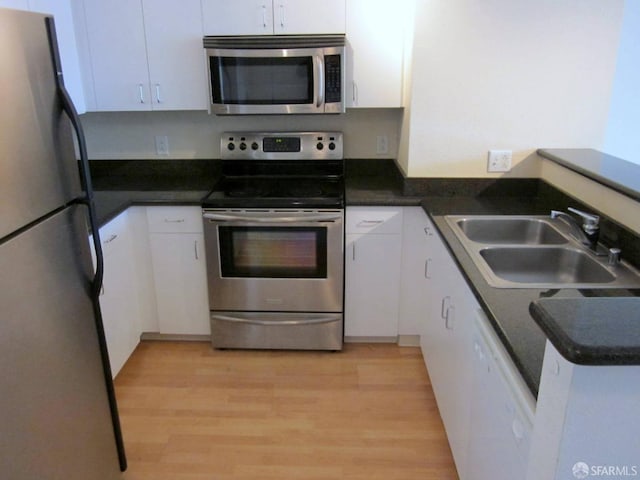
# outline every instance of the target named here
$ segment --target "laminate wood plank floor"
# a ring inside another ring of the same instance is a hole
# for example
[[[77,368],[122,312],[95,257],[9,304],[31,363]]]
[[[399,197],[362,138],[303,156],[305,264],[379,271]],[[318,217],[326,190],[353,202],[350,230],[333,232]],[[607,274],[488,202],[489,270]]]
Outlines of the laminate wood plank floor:
[[[140,344],[116,379],[115,384],[129,466],[124,478],[128,480],[249,480],[331,480],[336,479],[371,480],[458,479],[420,349],[386,344],[346,344],[342,352],[255,351],[241,350],[215,351],[206,342],[161,342],[145,341]]]

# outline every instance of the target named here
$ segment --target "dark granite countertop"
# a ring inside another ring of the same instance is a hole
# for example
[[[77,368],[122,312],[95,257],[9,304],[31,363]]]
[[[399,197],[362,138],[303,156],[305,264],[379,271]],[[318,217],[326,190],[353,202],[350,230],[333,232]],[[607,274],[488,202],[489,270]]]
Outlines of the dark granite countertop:
[[[102,226],[132,205],[201,205],[203,199],[210,193],[209,190],[146,190],[142,191],[136,190],[99,190],[94,192],[94,201],[96,206],[97,222],[99,226]]]
[[[407,195],[405,191],[404,182],[402,175],[393,161],[386,159],[350,159],[345,161],[345,198],[347,206],[419,206],[422,199],[422,195]]]
[[[458,199],[424,198],[423,207],[430,215],[440,234],[472,291],[533,394],[537,396],[540,380],[547,333],[534,319],[528,310],[531,302],[551,297],[559,301],[567,300],[575,302],[593,298],[603,298],[622,297],[629,298],[640,297],[640,290],[614,289],[531,289],[495,288],[489,285],[467,252],[445,220],[445,215],[496,214],[514,214],[537,215],[545,214],[549,211],[544,206],[544,198],[532,199],[505,198],[494,198],[490,200],[468,198]],[[600,364],[616,364],[615,357],[608,354],[599,358]],[[606,330],[608,324],[604,317],[602,328]],[[555,326],[566,325],[560,318]],[[636,355],[635,362],[640,364],[640,355]]]
[[[218,180],[220,172],[220,160],[94,160],[90,164],[98,224],[101,226],[132,205],[201,205],[202,201],[211,191]]]
[[[392,160],[346,160],[346,206],[366,205],[375,206],[421,206],[430,216],[473,292],[533,394],[537,397],[546,339],[572,337],[571,333],[562,331],[579,321],[567,314],[584,301],[607,300],[600,305],[640,298],[640,290],[586,289],[500,289],[489,286],[445,220],[444,215],[499,214],[546,215],[552,209],[565,208],[570,205],[580,208],[589,208],[538,179],[404,179]],[[95,194],[99,223],[103,224],[131,205],[199,205],[215,183],[215,164],[196,163],[197,179],[182,178],[177,184],[161,174],[159,181],[152,175],[145,175],[142,183],[113,180],[97,182],[98,190]],[[640,250],[637,237],[603,217],[601,239],[622,247],[624,257],[636,265],[640,264]],[[640,353],[623,353],[612,355],[612,350],[618,350],[614,340],[608,339],[600,344],[610,350],[593,350],[591,361],[609,364],[640,364]],[[568,302],[565,306],[547,310],[546,323],[539,325],[528,309],[532,302],[545,306],[547,297],[553,297],[553,305]],[[592,326],[600,319],[600,327],[604,330],[613,325],[605,314],[589,321]],[[624,327],[632,330],[635,339],[638,334],[637,326],[631,321],[624,322],[616,321],[616,328]],[[106,175],[111,167],[104,164]],[[207,179],[203,180],[203,171]]]
[[[571,299],[545,298],[534,301],[530,307],[531,314],[560,353],[572,363],[584,365],[601,365],[605,364],[622,365],[637,365],[640,357],[640,298],[635,297],[627,298],[587,298]]]

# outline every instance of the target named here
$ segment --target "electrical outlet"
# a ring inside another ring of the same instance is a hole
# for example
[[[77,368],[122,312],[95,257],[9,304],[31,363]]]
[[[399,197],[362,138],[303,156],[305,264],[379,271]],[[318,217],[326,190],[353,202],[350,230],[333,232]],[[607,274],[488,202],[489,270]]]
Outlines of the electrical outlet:
[[[512,158],[512,150],[489,150],[488,158],[487,171],[490,172],[507,172],[511,170]]]
[[[387,154],[388,152],[388,137],[385,135],[379,135],[381,136],[377,136],[376,153],[379,154]]]
[[[157,156],[158,155],[168,156],[170,152],[169,151],[169,147],[168,138],[165,134],[164,136],[155,136],[155,142]]]

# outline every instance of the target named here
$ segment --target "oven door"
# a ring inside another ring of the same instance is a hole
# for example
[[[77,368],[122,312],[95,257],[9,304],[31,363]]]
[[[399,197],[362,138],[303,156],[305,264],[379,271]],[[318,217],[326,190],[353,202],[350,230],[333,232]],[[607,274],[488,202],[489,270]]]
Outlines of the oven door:
[[[211,309],[218,311],[339,312],[343,312],[343,210],[232,210],[204,209],[204,231],[207,256],[209,299]]]

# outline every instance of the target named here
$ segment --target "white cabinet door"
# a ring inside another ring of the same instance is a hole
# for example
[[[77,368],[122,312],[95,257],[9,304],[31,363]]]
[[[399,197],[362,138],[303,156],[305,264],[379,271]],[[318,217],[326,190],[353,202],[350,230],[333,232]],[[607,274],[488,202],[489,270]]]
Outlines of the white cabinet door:
[[[102,111],[126,111],[207,109],[206,70],[202,45],[202,24],[200,4],[197,0],[189,0],[182,2],[171,2],[167,0],[115,0],[111,2],[96,0],[85,0],[82,4],[84,11],[85,30],[88,46],[88,74],[92,79],[92,94],[87,102],[89,110]]]
[[[232,2],[225,0],[202,0],[202,7],[204,19],[204,34],[209,35],[253,35],[318,34],[345,33],[345,0],[326,0],[322,2],[315,0],[236,0]]]
[[[346,215],[345,284],[345,337],[378,337],[388,340],[395,340],[398,334],[398,313],[401,255],[401,243],[402,209],[387,207],[348,207]]]
[[[204,253],[204,239],[202,233],[175,233],[161,234],[157,233],[150,236],[158,312],[159,332],[164,334],[210,335],[209,312],[206,283],[206,269]]]
[[[425,334],[421,339],[421,345],[441,415],[460,478],[466,478],[465,471],[470,420],[471,366],[471,342],[472,322],[478,306],[464,279],[439,236],[434,232],[429,241],[432,254],[429,266],[430,288],[428,299]]]
[[[139,0],[115,0],[107,2],[100,0],[87,0],[83,1],[90,56],[90,72],[84,72],[93,79],[93,97],[87,100],[88,110],[103,111],[138,111],[151,109],[151,92],[149,86],[149,77],[146,53],[146,42],[144,33],[142,5]]]
[[[138,324],[139,310],[135,272],[134,267],[135,261],[127,214],[125,211],[100,229],[101,244],[104,256],[104,273],[103,288],[99,298],[112,373],[115,377],[138,344],[141,332]]]
[[[202,6],[204,30],[204,35],[254,35],[273,34],[273,15],[272,0],[202,0]]]
[[[150,235],[151,252],[157,303],[159,330],[162,334],[210,335],[209,311],[204,244],[202,229],[202,215],[200,207],[147,207],[147,213]]]
[[[345,33],[345,0],[324,0],[320,2],[316,0],[273,0],[274,33],[279,35],[292,34],[336,34]]]
[[[157,110],[207,110],[207,77],[204,50],[202,44],[202,18],[200,0],[182,0],[178,2],[171,0],[143,0],[144,28],[146,35],[147,56],[152,109]]]
[[[371,107],[388,108],[402,106],[404,55],[404,46],[409,17],[408,1],[402,0],[392,3],[380,0],[346,0],[346,31],[348,48],[346,77],[347,81],[346,95],[347,107],[373,108]]]
[[[404,207],[403,212],[402,258],[398,335],[421,335],[424,331],[426,312],[428,307],[427,294],[430,287],[429,279],[431,263],[430,238],[433,234],[433,227],[422,207]]]

